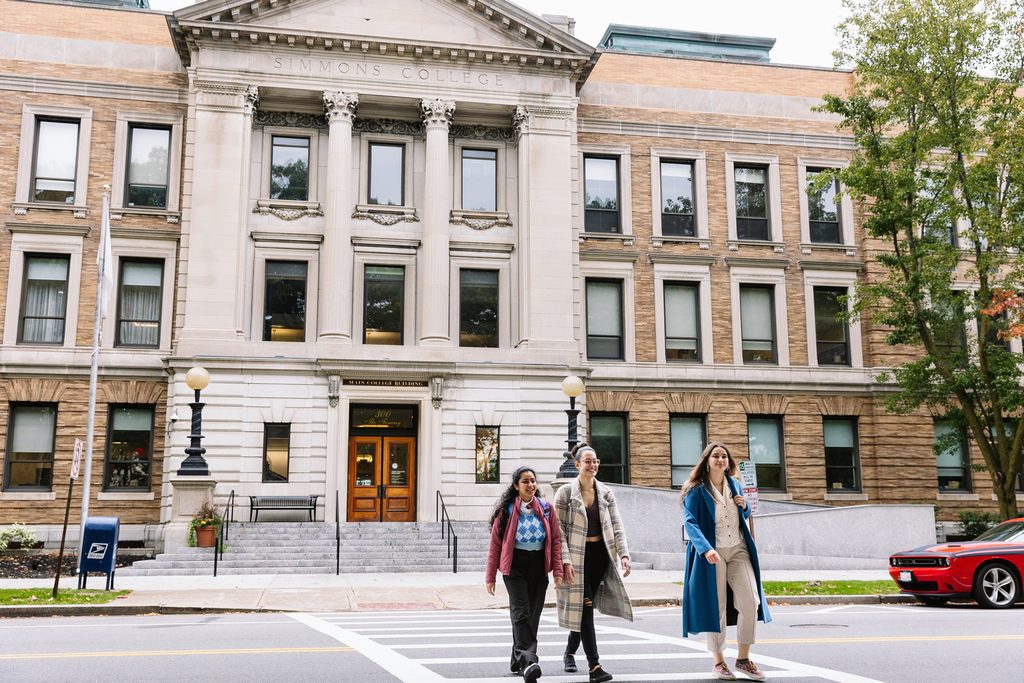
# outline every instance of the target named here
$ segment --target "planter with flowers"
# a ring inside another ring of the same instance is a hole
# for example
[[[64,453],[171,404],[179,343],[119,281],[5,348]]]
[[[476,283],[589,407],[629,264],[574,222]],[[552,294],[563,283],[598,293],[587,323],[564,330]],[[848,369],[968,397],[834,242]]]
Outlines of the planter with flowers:
[[[213,505],[206,501],[193,517],[189,525],[188,536],[188,544],[192,547],[214,547],[216,537],[223,519]]]

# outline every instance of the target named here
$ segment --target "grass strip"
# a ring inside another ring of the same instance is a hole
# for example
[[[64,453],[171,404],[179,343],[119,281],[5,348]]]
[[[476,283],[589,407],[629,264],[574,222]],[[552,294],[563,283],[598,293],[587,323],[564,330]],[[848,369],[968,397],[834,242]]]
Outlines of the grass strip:
[[[763,581],[764,594],[772,597],[815,595],[867,595],[896,594],[900,592],[898,585],[893,581],[889,580],[875,581],[858,580],[834,581]]]
[[[60,589],[55,599],[52,595],[52,588],[28,588],[26,589],[0,589],[0,605],[12,606],[17,605],[29,605],[33,606],[58,604],[67,605],[90,604],[106,604],[131,592],[130,590],[111,591],[88,589],[81,590],[69,589]]]

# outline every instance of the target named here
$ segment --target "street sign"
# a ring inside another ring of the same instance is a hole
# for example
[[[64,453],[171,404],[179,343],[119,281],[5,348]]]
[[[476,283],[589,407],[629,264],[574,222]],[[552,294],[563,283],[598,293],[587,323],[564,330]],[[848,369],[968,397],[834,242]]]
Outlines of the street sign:
[[[75,443],[71,468],[70,478],[74,480],[78,479],[84,446],[84,442],[76,438]]]
[[[751,515],[756,515],[759,508],[759,498],[756,474],[756,467],[754,463],[750,461],[742,461],[738,462],[740,474],[740,480],[743,490],[743,494],[751,511]]]

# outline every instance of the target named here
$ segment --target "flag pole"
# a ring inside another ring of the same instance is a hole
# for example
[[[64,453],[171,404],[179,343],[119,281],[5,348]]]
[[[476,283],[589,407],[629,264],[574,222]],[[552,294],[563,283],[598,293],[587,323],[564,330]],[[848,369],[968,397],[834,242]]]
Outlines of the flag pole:
[[[106,301],[108,297],[106,269],[110,267],[111,254],[109,216],[109,185],[104,185],[101,220],[100,241],[97,258],[98,265],[93,338],[91,354],[90,380],[88,398],[87,432],[85,443],[86,452],[84,463],[79,541],[78,567],[81,572],[82,560],[86,553],[84,547],[85,525],[89,512],[89,504],[94,436],[98,370],[98,363],[101,323],[106,316]]]

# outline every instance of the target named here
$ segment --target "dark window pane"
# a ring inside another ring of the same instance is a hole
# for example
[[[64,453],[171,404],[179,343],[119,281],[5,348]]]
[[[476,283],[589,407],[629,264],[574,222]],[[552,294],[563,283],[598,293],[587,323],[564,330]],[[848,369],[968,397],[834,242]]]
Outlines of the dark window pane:
[[[76,199],[76,179],[79,127],[79,121],[41,120],[37,122],[36,132],[35,159],[33,177],[33,200],[74,204]]]
[[[162,208],[167,207],[167,191],[169,172],[170,130],[166,128],[158,128],[139,126],[130,126],[130,133],[127,172],[127,187],[125,195],[126,206]]]
[[[775,341],[774,300],[774,287],[752,286],[740,286],[740,297],[742,341],[742,355],[744,363],[777,363]]]
[[[369,189],[368,204],[381,205],[402,206],[404,199],[404,146],[392,144],[369,144]]]
[[[159,343],[162,302],[163,261],[154,261],[122,260],[121,269],[116,346],[158,347]]]
[[[364,344],[376,344],[401,345],[403,341],[404,266],[376,266],[366,265],[364,273],[365,306],[364,311]]]
[[[498,272],[491,270],[478,270],[462,269],[460,273],[460,328],[459,345],[466,347],[498,347],[498,309],[499,303]]]
[[[497,177],[497,152],[493,150],[462,149],[462,209],[470,211],[496,211]]]
[[[627,426],[627,416],[620,414],[607,414],[591,413],[589,428],[590,438],[589,442],[597,452],[600,461],[598,479],[604,482],[625,484],[629,484]]]
[[[700,361],[699,316],[699,285],[691,283],[665,283],[664,289],[665,343],[666,360]]]
[[[283,341],[300,342],[305,340],[305,329],[307,262],[266,261],[265,303],[263,341]]]
[[[846,305],[840,300],[849,292],[844,288],[835,288],[815,287],[813,291],[817,354],[818,365],[850,365],[848,324],[839,317],[846,312]]]
[[[25,269],[20,342],[25,343],[52,344],[62,344],[64,339],[69,262],[68,256],[37,256],[27,255],[25,262]]]
[[[940,491],[971,491],[971,484],[969,473],[969,462],[965,435],[953,424],[946,420],[936,419],[933,424],[935,439],[938,485]]]
[[[697,464],[706,445],[706,417],[702,415],[672,415],[670,419],[671,467],[671,483],[673,487],[680,487],[685,484],[693,467]]]
[[[593,359],[623,359],[622,285],[620,281],[586,280],[587,311],[587,356]]]
[[[289,473],[290,435],[290,424],[284,423],[265,423],[263,475],[263,482],[288,482]]]
[[[823,418],[824,438],[824,449],[826,472],[826,486],[829,491],[859,491],[859,457],[857,447],[857,433],[855,420],[850,418]]]
[[[4,489],[51,489],[52,485],[56,415],[56,407],[51,405],[12,405],[8,430],[7,456],[5,459]]]
[[[271,180],[270,199],[306,201],[308,197],[310,139],[305,137],[272,136]]]
[[[694,219],[695,207],[693,183],[693,163],[689,162],[662,161],[660,165],[661,177],[662,219],[662,235],[695,237],[695,223]]]
[[[477,426],[475,437],[476,467],[476,483],[495,483],[500,481],[500,426]]]
[[[751,167],[735,166],[734,171],[737,239],[770,240],[771,234],[769,223],[768,205],[767,168]]]
[[[584,157],[584,179],[585,231],[619,233],[619,191],[618,158]]]
[[[105,490],[120,489],[151,490],[152,447],[154,408],[146,406],[112,406],[110,410],[110,419],[105,481]]]
[[[812,243],[840,244],[842,241],[839,206],[837,198],[838,184],[836,180],[832,180],[826,187],[816,190],[812,188],[823,169],[807,169],[806,178],[808,189],[808,213],[810,232],[810,239]]]

